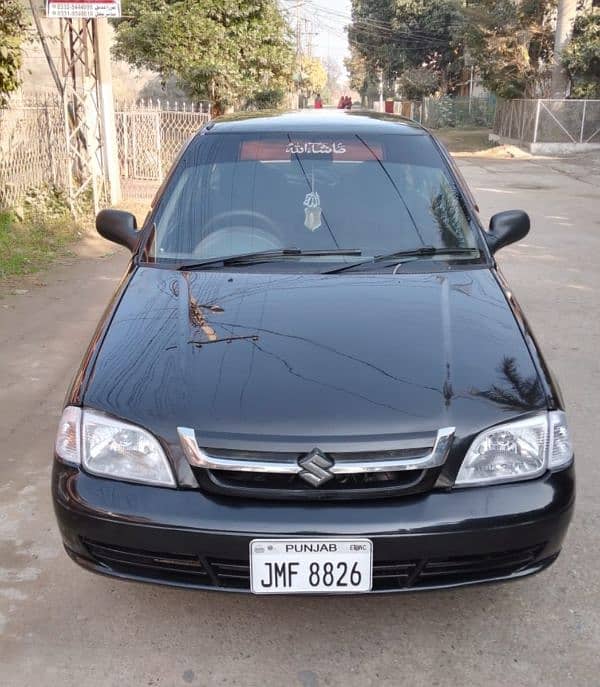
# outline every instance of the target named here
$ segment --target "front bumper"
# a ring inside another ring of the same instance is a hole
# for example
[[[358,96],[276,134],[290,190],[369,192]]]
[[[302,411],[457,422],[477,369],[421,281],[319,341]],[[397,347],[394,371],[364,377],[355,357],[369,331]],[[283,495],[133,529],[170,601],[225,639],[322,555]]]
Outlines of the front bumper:
[[[574,467],[532,481],[484,487],[438,491],[394,500],[323,503],[271,502],[208,495],[197,489],[171,489],[126,483],[95,477],[55,460],[52,490],[56,514],[66,551],[80,565],[101,574],[162,584],[229,591],[249,591],[249,543],[255,537],[328,536],[359,536],[373,539],[373,591],[387,592],[441,588],[512,579],[539,572],[556,560],[572,515],[575,496]]]

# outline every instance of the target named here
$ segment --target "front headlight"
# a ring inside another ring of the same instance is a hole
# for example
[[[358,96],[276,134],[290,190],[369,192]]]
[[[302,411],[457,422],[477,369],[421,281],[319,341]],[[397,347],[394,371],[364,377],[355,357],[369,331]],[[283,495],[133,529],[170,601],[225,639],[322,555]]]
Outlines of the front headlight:
[[[136,482],[173,487],[176,485],[169,463],[158,441],[144,429],[92,410],[67,407],[63,412],[56,440],[56,452],[59,458],[69,463],[82,465],[88,472],[102,476]]]
[[[481,433],[475,438],[464,459],[455,482],[456,485],[463,486],[513,481],[533,478],[543,474],[546,470],[564,467],[572,461],[573,451],[565,416],[562,411],[553,411],[522,420],[496,426]]]

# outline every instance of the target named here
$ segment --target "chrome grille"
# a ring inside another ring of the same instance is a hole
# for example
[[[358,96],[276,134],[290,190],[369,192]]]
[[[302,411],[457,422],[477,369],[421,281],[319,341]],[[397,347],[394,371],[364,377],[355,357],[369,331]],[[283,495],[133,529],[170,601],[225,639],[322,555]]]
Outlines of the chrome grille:
[[[342,500],[390,497],[401,494],[417,493],[432,487],[440,470],[422,471],[406,471],[390,473],[371,473],[344,475],[336,475],[322,486],[318,487],[311,486],[298,475],[285,475],[228,471],[210,471],[192,468],[201,487],[208,491],[244,497],[280,500]]]
[[[442,428],[432,438],[407,438],[395,447],[381,449],[365,450],[364,442],[357,445],[358,450],[351,450],[353,446],[322,440],[322,446],[311,446],[313,440],[307,440],[306,445],[298,450],[264,451],[206,447],[200,447],[193,429],[179,427],[178,431],[183,450],[201,486],[210,491],[248,497],[286,499],[362,498],[392,496],[401,493],[416,493],[432,487],[446,460],[454,435],[454,427]]]

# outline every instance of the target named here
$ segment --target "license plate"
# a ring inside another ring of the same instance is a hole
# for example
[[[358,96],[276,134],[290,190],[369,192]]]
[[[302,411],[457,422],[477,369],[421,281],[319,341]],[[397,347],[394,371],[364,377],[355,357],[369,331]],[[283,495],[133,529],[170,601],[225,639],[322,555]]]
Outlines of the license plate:
[[[269,594],[286,593],[290,594],[319,593],[357,593],[370,591],[372,584],[372,542],[367,539],[327,538],[294,538],[292,539],[254,539],[250,544],[251,591],[256,594]]]

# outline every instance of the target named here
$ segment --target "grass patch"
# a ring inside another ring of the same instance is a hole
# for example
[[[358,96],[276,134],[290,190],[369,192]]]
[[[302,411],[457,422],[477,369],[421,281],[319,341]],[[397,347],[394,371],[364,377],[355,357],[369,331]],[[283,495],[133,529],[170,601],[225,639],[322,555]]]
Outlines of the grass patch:
[[[443,128],[432,131],[446,146],[451,153],[464,152],[477,152],[489,149],[497,145],[493,142],[490,142],[488,136],[490,129],[484,128],[467,129],[459,128]]]
[[[59,195],[51,190],[29,195],[19,210],[0,211],[0,280],[35,272],[43,268],[59,256],[66,254],[67,245],[80,235],[81,227],[72,217]]]

